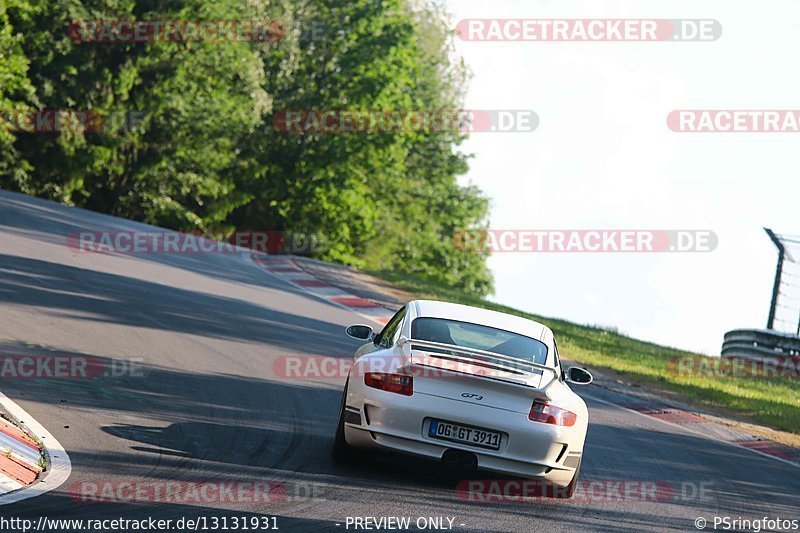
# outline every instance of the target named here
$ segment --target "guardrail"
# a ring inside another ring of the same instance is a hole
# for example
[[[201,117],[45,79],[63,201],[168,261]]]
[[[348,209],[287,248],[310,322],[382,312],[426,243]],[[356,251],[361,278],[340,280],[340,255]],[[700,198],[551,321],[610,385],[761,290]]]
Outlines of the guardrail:
[[[800,356],[800,336],[788,333],[783,333],[770,330],[748,329],[738,329],[730,331],[725,334],[721,353],[722,357],[737,357],[758,359],[767,357]]]

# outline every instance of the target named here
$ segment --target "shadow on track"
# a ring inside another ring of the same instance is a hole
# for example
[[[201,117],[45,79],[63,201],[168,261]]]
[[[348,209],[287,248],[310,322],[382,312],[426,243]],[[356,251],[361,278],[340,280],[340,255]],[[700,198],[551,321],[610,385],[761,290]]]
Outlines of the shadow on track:
[[[342,335],[342,326],[264,307],[236,299],[176,288],[129,277],[105,273],[51,262],[0,254],[0,303],[7,302],[46,309],[50,312],[78,320],[127,325],[222,339],[247,341],[276,345],[297,352],[302,343],[302,351],[322,355],[353,352],[353,343]],[[301,342],[302,337],[315,342]]]

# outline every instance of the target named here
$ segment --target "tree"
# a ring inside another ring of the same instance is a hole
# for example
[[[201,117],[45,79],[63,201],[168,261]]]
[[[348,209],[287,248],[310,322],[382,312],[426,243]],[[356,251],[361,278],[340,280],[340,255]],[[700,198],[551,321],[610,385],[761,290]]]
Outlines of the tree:
[[[7,147],[0,161],[0,185],[63,202],[171,228],[202,231],[285,230],[311,232],[325,236],[321,258],[371,268],[393,268],[484,294],[492,289],[484,253],[457,248],[453,237],[459,230],[484,224],[489,205],[476,188],[458,185],[458,177],[467,171],[466,156],[456,149],[463,138],[461,131],[397,129],[338,133],[311,131],[288,133],[273,127],[282,110],[384,111],[457,110],[462,102],[467,70],[453,58],[452,36],[439,9],[407,0],[306,0],[257,0],[245,3],[232,0],[97,0],[91,3],[37,0],[16,0],[1,14],[0,49],[12,59],[0,67],[3,105],[90,112],[106,119],[99,130],[78,128],[49,135],[3,131],[0,145]],[[277,33],[264,41],[157,39],[147,42],[84,42],[97,36],[84,21],[109,21],[279,21]]]
[[[22,37],[11,24],[8,16],[6,4],[0,3],[0,176],[5,176],[7,180],[23,186],[29,181],[31,165],[21,157],[15,147],[16,135],[20,114],[26,113],[33,98],[33,88],[27,76],[29,62],[21,47]],[[9,6],[13,9],[26,9],[27,5],[16,0],[9,0]]]

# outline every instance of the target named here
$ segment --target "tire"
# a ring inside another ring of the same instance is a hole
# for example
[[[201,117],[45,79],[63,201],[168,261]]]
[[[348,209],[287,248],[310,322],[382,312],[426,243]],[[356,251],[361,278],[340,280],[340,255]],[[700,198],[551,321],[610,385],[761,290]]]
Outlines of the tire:
[[[556,498],[568,499],[572,497],[576,489],[580,473],[581,461],[578,465],[575,471],[572,479],[568,485],[562,489],[556,489],[554,496]]]
[[[342,463],[349,463],[353,461],[354,457],[354,449],[350,447],[346,441],[344,433],[344,421],[345,407],[348,389],[349,378],[345,385],[341,402],[338,421],[331,451],[331,456],[334,461]]]

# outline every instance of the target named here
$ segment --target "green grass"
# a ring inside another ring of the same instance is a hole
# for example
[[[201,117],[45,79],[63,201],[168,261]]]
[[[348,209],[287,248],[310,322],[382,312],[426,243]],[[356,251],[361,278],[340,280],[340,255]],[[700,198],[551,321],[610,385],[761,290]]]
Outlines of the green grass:
[[[667,370],[670,358],[700,355],[694,353],[634,339],[609,330],[535,315],[464,294],[457,289],[441,286],[426,280],[407,275],[381,270],[370,273],[422,298],[445,300],[522,316],[548,325],[554,332],[558,341],[560,354],[565,359],[600,369],[610,369],[621,373],[634,382],[656,384],[676,393],[688,403],[703,407],[719,408],[743,414],[751,420],[780,430],[800,434],[800,379],[782,379],[699,377],[681,376]]]

